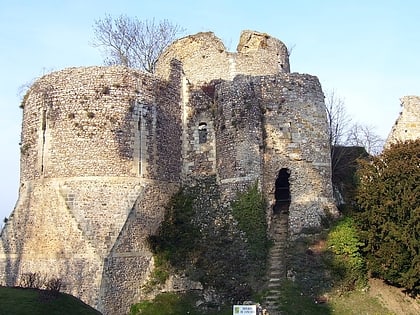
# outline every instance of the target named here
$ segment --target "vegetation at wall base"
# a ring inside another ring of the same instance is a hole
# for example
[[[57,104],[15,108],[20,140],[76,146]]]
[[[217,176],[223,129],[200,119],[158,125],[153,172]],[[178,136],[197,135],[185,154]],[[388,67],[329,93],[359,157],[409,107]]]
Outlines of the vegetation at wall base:
[[[193,223],[194,214],[193,203],[195,197],[188,190],[182,189],[171,198],[167,207],[164,219],[160,227],[157,235],[153,235],[149,237],[149,244],[156,257],[159,257],[160,265],[164,265],[164,260],[167,260],[174,268],[181,269],[185,269],[187,261],[193,259],[197,246],[197,241],[200,236],[198,228]]]
[[[359,239],[358,232],[353,219],[350,217],[345,217],[337,222],[333,228],[329,232],[327,238],[327,250],[325,254],[327,265],[336,276],[340,287],[340,291],[344,292],[363,289],[367,287],[367,272],[365,260],[361,249],[364,244]]]
[[[248,241],[251,257],[256,262],[266,261],[271,242],[267,237],[267,233],[266,204],[262,194],[258,189],[257,182],[246,191],[246,192],[239,194],[236,201],[232,205],[232,211],[234,218],[238,221],[239,229],[245,233]],[[265,270],[264,266],[261,266],[263,272]]]
[[[289,246],[287,252],[288,277],[282,281],[280,288],[280,299],[276,301],[279,310],[282,314],[295,315],[348,315],[371,314],[391,315],[392,313],[382,305],[378,299],[372,296],[366,291],[367,285],[367,277],[365,268],[353,268],[364,262],[357,236],[357,230],[354,224],[354,220],[345,216],[343,219],[335,222],[329,230],[321,233],[296,239]],[[350,257],[354,257],[361,262],[355,263]],[[361,280],[360,282],[356,280],[359,276]]]
[[[210,176],[198,180],[196,184],[189,187],[185,187],[173,196],[167,207],[165,216],[157,235],[149,237],[149,244],[155,256],[155,270],[150,283],[159,283],[159,279],[166,280],[162,275],[177,272],[185,275],[191,280],[200,282],[206,290],[214,291],[221,303],[227,302],[229,304],[239,301],[249,300],[253,294],[257,293],[262,283],[262,278],[265,274],[269,243],[267,236],[266,207],[263,197],[256,184],[252,186],[246,191],[240,194],[231,207],[222,205],[218,186],[214,177]]]
[[[419,140],[396,143],[379,155],[368,161],[361,162],[361,167],[358,173],[360,182],[356,198],[359,207],[356,219],[359,227],[361,240],[366,244],[364,248],[367,260],[368,267],[374,277],[378,277],[385,280],[391,284],[405,288],[411,295],[418,295],[420,291],[420,162],[420,138]]]
[[[182,314],[195,315],[232,315],[232,309],[230,305],[223,308],[209,308],[205,309],[196,306],[196,302],[200,297],[193,292],[187,293],[165,293],[159,294],[153,301],[145,301],[132,305],[129,315],[178,315]]]
[[[6,287],[0,287],[0,315],[65,315],[98,315],[102,314],[74,297],[70,295],[61,293],[50,294],[49,291],[30,288]]]

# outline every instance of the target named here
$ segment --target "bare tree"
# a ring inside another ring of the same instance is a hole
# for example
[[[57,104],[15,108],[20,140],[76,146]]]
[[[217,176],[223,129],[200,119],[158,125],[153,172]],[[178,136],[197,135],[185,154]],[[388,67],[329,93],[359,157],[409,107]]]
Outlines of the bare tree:
[[[333,90],[326,93],[325,101],[328,124],[329,140],[331,152],[331,163],[333,179],[333,183],[335,181],[336,175],[342,167],[343,161],[347,160],[344,155],[348,154],[348,150],[342,150],[341,147],[345,145],[345,140],[347,137],[348,128],[351,122],[351,119],[348,115],[345,108],[343,99],[337,96]]]
[[[93,47],[102,47],[105,57],[105,64],[110,65],[124,65],[129,67],[142,69],[152,73],[154,72],[157,59],[167,46],[173,42],[185,30],[178,25],[165,20],[157,22],[153,19],[143,21],[123,15],[116,18],[107,15],[102,19],[95,20],[94,31],[95,38],[91,43]]]
[[[382,148],[383,141],[379,136],[375,134],[373,127],[363,125],[359,123],[351,123],[351,119],[346,112],[344,101],[333,92],[327,92],[325,101],[329,128],[329,138],[331,150],[332,179],[337,201],[343,202],[347,202],[352,199],[355,186],[354,180],[352,174],[356,171],[357,165],[356,160],[365,157],[369,154],[374,155],[379,154]]]
[[[384,140],[380,136],[376,134],[374,130],[375,128],[371,126],[363,125],[358,123],[354,123],[348,131],[347,136],[346,145],[351,146],[355,146],[364,147],[367,152],[371,155],[375,155],[379,154],[382,150],[384,144]]]
[[[331,147],[339,145],[343,145],[346,138],[346,134],[351,123],[351,119],[348,115],[345,108],[343,99],[336,95],[335,91],[326,92],[325,102],[329,129],[329,139]]]

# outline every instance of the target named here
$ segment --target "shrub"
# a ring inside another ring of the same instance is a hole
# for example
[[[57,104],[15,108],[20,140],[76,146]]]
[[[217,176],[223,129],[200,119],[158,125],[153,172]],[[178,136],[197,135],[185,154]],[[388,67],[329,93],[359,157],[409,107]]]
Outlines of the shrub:
[[[332,228],[328,235],[327,242],[328,249],[333,255],[330,256],[330,261],[332,269],[339,277],[339,282],[343,291],[347,291],[355,289],[361,289],[367,286],[367,274],[365,261],[362,255],[361,249],[365,243],[360,242],[353,218],[347,217],[337,223],[335,227]]]
[[[43,287],[45,283],[45,279],[41,274],[37,273],[31,273],[25,273],[21,275],[19,282],[19,286],[25,288],[34,288],[39,289]]]
[[[361,162],[361,167],[358,173],[360,183],[357,192],[358,213],[357,222],[361,232],[361,236],[366,245],[365,250],[369,269],[374,276],[381,278],[392,284],[403,287],[414,294],[418,294],[420,290],[420,245],[419,241],[420,235],[420,204],[419,200],[420,192],[420,139],[394,144],[380,155],[375,157],[370,161]]]
[[[193,201],[193,196],[182,189],[172,197],[166,209],[164,220],[159,228],[158,235],[149,236],[149,244],[153,253],[158,254],[162,265],[166,258],[174,268],[181,269],[185,268],[185,264],[193,254],[196,247],[199,236],[199,230],[193,223],[194,216]]]

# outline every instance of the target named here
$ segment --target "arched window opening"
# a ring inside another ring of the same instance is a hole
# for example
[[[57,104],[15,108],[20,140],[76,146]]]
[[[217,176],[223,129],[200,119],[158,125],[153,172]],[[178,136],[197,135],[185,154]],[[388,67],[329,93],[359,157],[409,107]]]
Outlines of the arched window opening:
[[[200,122],[198,127],[199,137],[199,144],[202,144],[207,142],[208,133],[207,128],[207,124],[204,122]]]
[[[286,168],[282,168],[279,172],[278,176],[275,182],[275,203],[273,209],[274,214],[286,213],[289,211],[289,207],[291,202],[290,185],[289,180],[290,174],[290,170]]]

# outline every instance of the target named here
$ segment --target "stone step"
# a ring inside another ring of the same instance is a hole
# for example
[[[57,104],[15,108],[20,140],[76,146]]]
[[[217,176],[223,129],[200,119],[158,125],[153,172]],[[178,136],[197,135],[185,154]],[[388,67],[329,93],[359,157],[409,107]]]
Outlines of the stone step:
[[[281,279],[279,278],[273,278],[269,280],[269,286],[271,285],[275,285],[279,286],[281,282]]]
[[[269,252],[269,267],[267,271],[268,280],[267,281],[267,287],[268,291],[263,304],[268,311],[270,315],[280,315],[280,313],[277,309],[281,295],[282,280],[286,278],[286,250],[288,247],[288,237],[289,233],[288,226],[288,214],[280,214],[273,217],[271,229],[271,234],[273,238],[273,246]]]
[[[274,271],[276,272],[270,272],[270,276],[274,278],[274,277],[279,278],[283,277],[283,272],[279,271]]]
[[[277,296],[277,297],[281,295],[280,292],[279,288],[275,289],[277,288],[272,288],[274,289],[270,289],[267,294],[266,297],[266,298],[269,297]]]
[[[278,300],[280,296],[278,295],[270,295],[265,297],[265,301],[276,301]]]
[[[275,307],[279,305],[280,304],[276,301],[266,301],[265,305],[266,304],[268,307],[272,306],[270,307]],[[273,314],[270,310],[269,314],[271,315],[274,314],[274,312]]]
[[[285,252],[286,247],[284,246],[277,246],[273,248],[271,248],[269,252],[274,254],[275,253],[284,254]]]
[[[277,261],[276,260],[275,265],[273,262],[269,268],[269,272],[274,271],[272,270],[276,271],[280,271],[284,269],[284,265],[281,262]]]
[[[275,247],[277,248],[272,248],[270,251],[271,254],[279,253],[280,254],[284,254],[284,251],[285,247]]]

